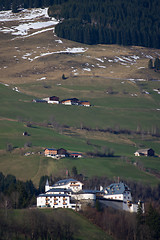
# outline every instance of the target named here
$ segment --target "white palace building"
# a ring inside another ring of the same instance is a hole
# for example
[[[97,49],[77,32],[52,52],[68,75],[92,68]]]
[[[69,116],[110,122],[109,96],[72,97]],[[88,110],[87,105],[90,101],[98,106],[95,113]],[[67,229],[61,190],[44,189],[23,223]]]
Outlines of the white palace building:
[[[42,208],[46,207],[55,208],[69,208],[73,209],[77,211],[87,204],[94,205],[96,200],[100,200],[98,201],[105,206],[109,206],[120,210],[124,210],[130,212],[137,212],[140,203],[144,212],[144,203],[140,202],[134,204],[132,201],[131,191],[127,185],[121,182],[119,183],[114,183],[103,189],[101,186],[100,191],[93,190],[83,190],[83,183],[74,179],[65,179],[59,181],[50,187],[47,179],[45,187],[45,193],[41,194],[37,197],[37,206]]]
[[[37,198],[37,207],[41,207],[60,208],[71,208],[75,210],[80,210],[82,206],[82,204],[86,204],[89,203],[94,204],[94,203],[96,199],[96,195],[94,191],[86,190],[82,190],[82,188],[83,184],[81,182],[74,179],[65,179],[59,181],[52,186],[49,186],[48,179],[45,186],[45,192],[44,194],[40,194]]]

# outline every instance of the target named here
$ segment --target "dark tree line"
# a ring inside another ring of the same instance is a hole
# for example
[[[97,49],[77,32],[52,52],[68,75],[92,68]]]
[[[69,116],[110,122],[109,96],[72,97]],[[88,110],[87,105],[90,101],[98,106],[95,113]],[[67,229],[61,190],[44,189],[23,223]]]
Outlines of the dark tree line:
[[[160,17],[159,12],[160,8],[160,4],[159,0],[140,0],[142,1],[134,0],[125,1],[123,0],[114,0],[116,1],[108,0],[85,0],[80,1],[76,0],[70,0],[66,1],[62,1],[65,3],[58,4],[54,2],[53,6],[49,8],[49,15],[61,19],[65,19],[57,25],[55,30],[58,36],[79,42],[89,44],[95,44],[99,43],[106,44],[139,45],[149,47],[160,48]]]
[[[1,172],[0,175],[0,239],[19,239],[20,235],[24,239],[64,239],[73,240],[74,224],[69,220],[64,219],[63,216],[57,216],[55,210],[52,215],[43,213],[42,211],[30,209],[26,210],[22,217],[18,220],[13,219],[12,211],[8,209],[19,208],[27,208],[36,204],[36,196],[44,191],[46,180],[49,179],[49,184],[51,185],[61,179],[46,175],[40,178],[38,190],[36,189],[31,181],[22,182],[18,180],[12,175],[4,176]],[[139,207],[137,214],[131,214],[123,211],[119,211],[109,208],[103,208],[97,200],[94,208],[89,207],[81,213],[105,231],[113,236],[117,239],[143,240],[144,239],[149,240],[160,239],[160,184],[151,188],[150,186],[124,179],[120,179],[123,181],[129,186],[134,197],[134,201],[143,200],[145,203],[145,214],[142,213],[142,209]],[[72,171],[72,175],[84,183],[84,189],[95,189],[95,186],[98,191],[100,186],[106,187],[113,182],[117,182],[117,179],[110,179],[106,177],[93,177],[88,179],[78,173],[77,168],[73,166]]]
[[[36,202],[36,196],[38,191],[37,190],[34,186],[31,180],[24,182],[17,180],[15,176],[11,175],[4,176],[3,173],[0,173],[0,208],[6,209],[13,208],[25,208],[30,206],[34,204],[35,206]]]
[[[136,214],[130,213],[123,211],[119,211],[111,208],[107,208],[103,209],[104,208],[100,207],[98,201],[96,204],[96,208],[93,208],[89,207],[84,212],[83,210],[83,215],[87,217],[88,219],[118,240],[156,240],[160,239],[160,213],[150,204],[146,207],[146,211],[144,215],[140,206],[139,207],[138,211]]]
[[[26,239],[38,240],[36,239],[43,240],[72,240],[74,239],[73,235],[74,225],[75,224],[71,223],[72,219],[58,212],[58,213],[54,211],[54,212],[48,214],[44,212],[37,209],[29,209],[25,210],[21,210],[24,212],[20,212],[19,219],[14,217],[12,211],[8,209],[7,216],[5,211],[0,210],[0,239],[6,240],[11,239],[23,239],[28,240]]]
[[[148,63],[148,68],[151,69],[155,69],[155,71],[160,70],[160,59],[159,58],[155,58],[154,62],[151,58]]]
[[[61,37],[79,42],[89,44],[110,44],[131,45],[135,45],[156,48],[160,48],[160,0],[127,0],[129,1],[121,0],[114,0],[116,1],[108,0],[58,0],[0,0],[0,10],[7,10],[12,9],[13,12],[17,12],[21,8],[28,8],[49,7],[48,15],[63,20],[56,26],[55,30],[58,36]]]
[[[11,10],[11,8],[13,12],[17,12],[19,8],[38,8],[51,6],[54,2],[54,0],[0,0],[0,11],[5,10]]]

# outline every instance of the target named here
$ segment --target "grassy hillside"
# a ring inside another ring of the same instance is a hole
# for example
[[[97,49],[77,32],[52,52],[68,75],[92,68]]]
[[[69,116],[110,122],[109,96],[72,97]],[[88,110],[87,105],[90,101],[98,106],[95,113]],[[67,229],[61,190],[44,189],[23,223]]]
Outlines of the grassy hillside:
[[[91,93],[89,100],[94,103],[92,107],[88,108],[78,106],[71,106],[53,105],[41,103],[32,103],[33,96],[28,95],[13,91],[10,87],[0,85],[1,97],[2,103],[0,107],[1,116],[0,125],[1,134],[0,139],[1,156],[0,166],[4,174],[12,174],[23,180],[31,179],[37,185],[41,176],[53,174],[57,176],[64,175],[67,168],[70,172],[73,166],[77,167],[78,172],[83,174],[88,177],[97,176],[107,176],[111,178],[118,176],[122,178],[127,178],[146,183],[155,184],[159,182],[154,176],[144,172],[132,165],[137,159],[133,157],[133,153],[140,147],[153,147],[157,154],[159,154],[159,138],[148,136],[120,134],[103,133],[96,130],[98,128],[104,128],[111,127],[114,129],[119,129],[123,128],[133,130],[139,127],[145,130],[151,130],[155,123],[159,127],[159,111],[153,110],[154,115],[151,115],[151,109],[158,107],[158,103],[152,97],[140,96],[142,101],[138,102],[138,99],[125,96],[118,94],[114,96],[106,94],[102,99],[98,95]],[[88,151],[95,151],[95,148],[100,150],[104,146],[114,152],[114,158],[91,158],[85,157],[81,160],[63,159],[58,161],[38,155],[38,151],[43,151],[47,147],[59,148],[62,147],[73,152],[77,151],[82,152],[85,156]],[[154,160],[154,166],[148,162],[142,160],[144,166],[151,168],[157,168],[158,160]],[[50,126],[46,128],[46,124],[55,120],[60,124],[59,128]],[[10,153],[6,153],[7,144],[11,144],[16,149]],[[28,151],[36,153],[27,157],[23,154]],[[91,131],[83,130],[83,126],[96,129]],[[79,90],[79,98],[83,98],[84,90]],[[32,145],[32,148],[23,148],[28,144]],[[23,136],[24,131],[28,132],[29,136]],[[64,128],[60,125],[68,125],[70,128]],[[27,122],[31,122],[31,127],[27,127]]]
[[[73,234],[73,238],[76,240],[86,240],[90,239],[97,240],[109,240],[113,239],[112,237],[108,235],[103,231],[91,223],[85,218],[77,213],[71,210],[60,209],[54,210],[50,209],[46,209],[38,210],[31,209],[29,210],[11,210],[13,211],[7,210],[8,229],[9,227],[8,232],[10,228],[10,236],[12,236],[11,233],[15,231],[15,228],[18,235],[19,239],[24,239],[21,229],[23,229],[23,233],[25,232],[29,235],[30,231],[34,232],[39,233],[41,227],[41,231],[44,231],[43,227],[45,226],[45,230],[48,231],[48,229],[52,227],[52,232],[54,228],[55,229],[56,224],[60,223],[59,227],[63,231],[65,231],[65,227],[69,225],[68,232],[69,230]],[[0,212],[1,216],[3,216],[3,212]],[[59,231],[57,227],[56,232]],[[29,231],[26,230],[28,229]]]
[[[41,176],[47,174],[59,175],[63,177],[66,169],[72,170],[73,165],[77,167],[78,171],[88,177],[96,176],[107,176],[111,178],[118,176],[144,182],[152,185],[158,183],[159,179],[152,174],[136,167],[133,163],[139,161],[145,167],[159,170],[159,158],[135,158],[133,154],[139,148],[152,147],[158,156],[160,152],[159,143],[160,116],[159,73],[147,68],[149,59],[154,59],[160,54],[160,50],[133,46],[129,47],[124,47],[116,45],[101,45],[89,46],[58,38],[50,29],[45,28],[45,33],[31,28],[27,35],[14,37],[11,33],[4,34],[0,31],[1,41],[1,57],[0,61],[1,65],[0,71],[1,75],[0,94],[1,98],[0,111],[0,169],[5,174],[10,173],[21,179],[32,179],[37,185]],[[82,152],[85,156],[82,160],[64,159],[57,161],[46,158],[42,155],[38,155],[39,150],[43,152],[46,147],[63,148],[75,152]],[[82,100],[89,100],[92,106],[88,108],[77,106],[54,105],[39,103],[33,103],[31,99],[53,96],[58,96],[60,100],[71,97],[76,97]],[[114,152],[114,158],[89,158],[85,152],[100,150],[104,147]],[[19,20],[1,23],[2,28],[10,28],[16,24],[19,25]],[[11,144],[15,149],[10,153],[6,151],[7,144]],[[36,153],[27,157],[23,154],[29,151]],[[111,129],[116,132],[101,131],[105,129]],[[24,131],[28,132],[30,136],[23,136]],[[42,17],[38,21],[48,21]],[[128,134],[119,131],[128,130]],[[62,79],[62,74],[65,74],[66,79]],[[27,123],[31,123],[31,127],[27,127]],[[27,148],[28,144],[33,147]],[[18,89],[20,92],[14,91]]]

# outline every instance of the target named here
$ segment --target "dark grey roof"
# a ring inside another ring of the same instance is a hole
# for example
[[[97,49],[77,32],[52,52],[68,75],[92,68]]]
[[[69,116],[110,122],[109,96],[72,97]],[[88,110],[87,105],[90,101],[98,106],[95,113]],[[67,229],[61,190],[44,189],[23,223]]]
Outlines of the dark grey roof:
[[[49,190],[48,189],[47,193],[58,192],[72,192],[72,190],[71,189],[59,188],[53,188]]]
[[[45,194],[39,194],[38,197],[71,197],[69,195],[65,194],[47,194],[43,193]]]
[[[122,194],[126,191],[130,191],[130,188],[125,184],[121,182],[119,183],[114,183],[110,185],[106,188],[105,189],[109,195],[112,194]]]
[[[56,150],[58,149],[51,148],[47,148],[45,149],[52,150]]]
[[[94,190],[81,190],[77,192],[73,192],[74,195],[78,194],[76,195],[81,194],[96,194],[96,191]]]
[[[144,149],[138,149],[137,152],[145,152],[150,150],[152,148],[148,148]]]
[[[77,182],[77,180],[73,179],[63,179],[65,180],[61,180],[54,184],[53,187],[58,186],[62,186],[68,184],[68,183],[73,181]]]

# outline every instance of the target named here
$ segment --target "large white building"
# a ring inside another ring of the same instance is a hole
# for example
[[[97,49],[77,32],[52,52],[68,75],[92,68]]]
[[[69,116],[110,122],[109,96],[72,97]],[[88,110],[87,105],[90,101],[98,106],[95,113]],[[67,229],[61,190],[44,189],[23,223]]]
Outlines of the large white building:
[[[65,179],[59,181],[52,186],[49,186],[48,179],[45,186],[45,193],[41,194],[37,197],[37,207],[41,207],[60,208],[71,208],[75,210],[77,210],[81,209],[82,205],[89,203],[94,204],[95,200],[96,200],[96,196],[95,192],[88,190],[83,190],[82,188],[83,184],[81,182],[74,179]]]
[[[124,210],[130,212],[137,212],[139,204],[141,204],[143,212],[144,212],[144,202],[143,204],[140,200],[138,203],[133,203],[132,200],[131,191],[129,187],[125,184],[122,182],[118,182],[120,183],[113,183],[111,184],[103,190],[102,188],[100,192],[101,193],[99,198],[102,203],[107,206],[110,206],[114,208]]]
[[[127,185],[121,182],[119,183],[114,183],[103,189],[102,186],[100,190],[101,191],[83,190],[83,183],[74,179],[66,179],[56,182],[54,185],[50,186],[47,179],[45,187],[45,193],[41,194],[37,197],[37,207],[63,208],[70,208],[76,210],[80,210],[84,206],[89,203],[94,205],[96,198],[105,206],[109,206],[120,210],[124,210],[130,212],[137,212],[139,204],[141,204],[144,213],[144,203],[141,202],[135,203],[132,202],[131,190]]]
[[[119,183],[114,183],[108,186],[108,187],[104,189],[104,198],[111,199],[126,201],[132,201],[131,191],[129,187],[125,184],[121,182]]]

